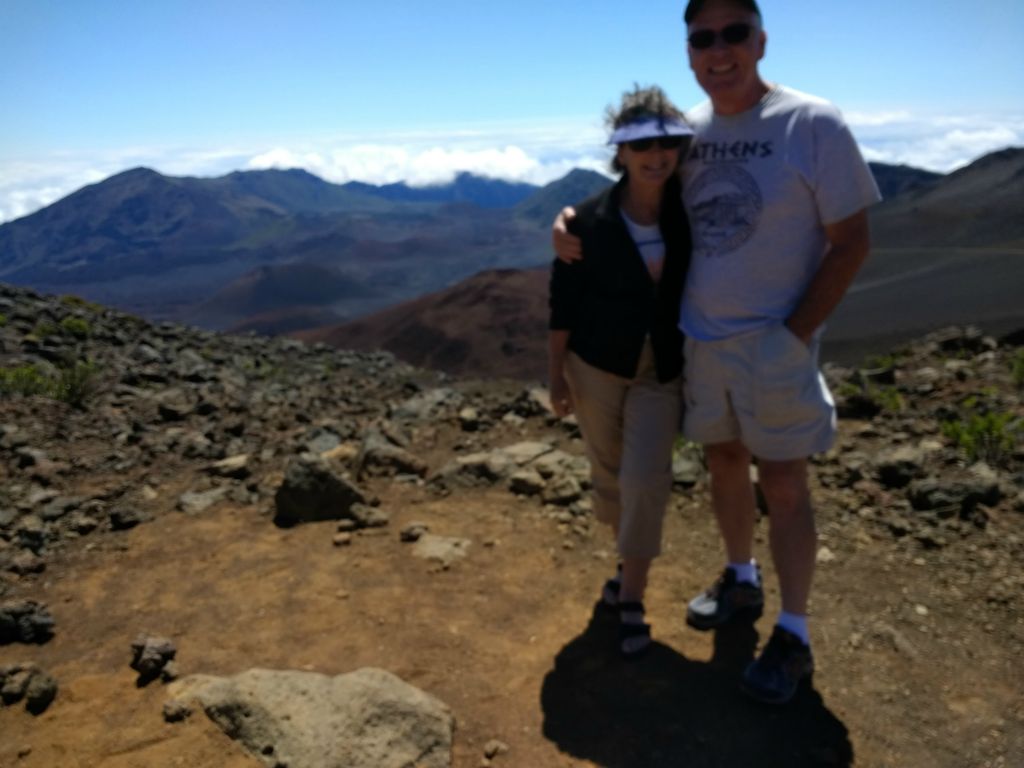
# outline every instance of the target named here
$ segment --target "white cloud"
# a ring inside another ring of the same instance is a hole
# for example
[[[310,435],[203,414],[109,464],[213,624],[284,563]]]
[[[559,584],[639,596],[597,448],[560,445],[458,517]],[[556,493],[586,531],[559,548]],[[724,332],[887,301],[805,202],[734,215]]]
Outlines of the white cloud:
[[[0,156],[0,223],[27,215],[86,186],[133,167],[146,166],[170,175],[217,175],[241,168],[250,154],[235,149],[201,150],[162,148],[128,147],[114,151],[82,152],[54,152],[28,159],[10,159]]]
[[[913,166],[941,172],[948,172],[967,164],[987,153],[1010,146],[1024,146],[1024,114],[994,115],[954,115],[918,116],[903,112],[884,113],[854,113],[846,116],[868,160]]]
[[[27,215],[43,207],[81,187],[98,181],[109,175],[84,163],[75,164],[36,162],[19,162],[7,164],[0,162],[0,223]]]
[[[848,112],[844,113],[845,120],[852,126],[876,126],[908,121],[912,119],[910,113],[905,111],[891,111],[887,112]]]
[[[574,120],[522,122],[394,132],[369,136],[345,134],[269,147],[245,146],[207,148],[187,147],[130,147],[92,152],[54,152],[30,158],[16,158],[0,155],[0,223],[24,216],[83,187],[131,167],[146,166],[171,176],[217,176],[238,169],[303,168],[336,184],[356,180],[379,184],[403,181],[420,186],[451,181],[459,171],[544,185],[577,167],[603,170],[607,158],[602,127],[590,119]]]
[[[287,169],[292,168],[304,168],[315,174],[323,162],[321,156],[315,153],[299,154],[285,148],[275,148],[251,158],[246,164],[246,169],[253,170],[263,170],[273,168]]]
[[[414,186],[449,183],[458,172],[467,171],[479,175],[544,185],[576,167],[599,168],[604,166],[607,153],[603,146],[603,130],[585,120],[537,125],[505,125],[481,126],[444,131],[393,133],[371,142],[360,137],[342,136],[320,142],[319,146],[289,147],[280,146],[254,155],[244,166],[250,169],[301,167],[327,180],[339,183],[355,180],[378,184],[403,181]]]
[[[416,186],[448,182],[460,171],[537,184],[549,183],[576,167],[604,171],[609,156],[600,122],[589,118],[420,129],[369,136],[346,134],[273,146],[181,147],[128,147],[113,151],[51,153],[31,158],[0,157],[0,223],[24,216],[84,186],[131,167],[144,165],[169,175],[215,176],[241,169],[300,167],[335,183],[357,180],[378,184],[405,181]],[[903,110],[881,112],[850,112],[846,116],[868,160],[907,165],[948,172],[998,148],[1024,145],[1024,113],[1006,115],[919,115]]]
[[[327,180],[339,183],[356,180],[380,184],[403,181],[413,186],[422,186],[450,182],[458,172],[464,171],[514,181],[545,183],[555,177],[549,163],[542,162],[517,146],[471,149],[460,148],[401,146],[377,144],[360,144],[333,150],[329,154],[294,152],[285,148],[277,148],[253,157],[246,165],[251,169],[302,167]],[[562,166],[558,163],[554,173]]]

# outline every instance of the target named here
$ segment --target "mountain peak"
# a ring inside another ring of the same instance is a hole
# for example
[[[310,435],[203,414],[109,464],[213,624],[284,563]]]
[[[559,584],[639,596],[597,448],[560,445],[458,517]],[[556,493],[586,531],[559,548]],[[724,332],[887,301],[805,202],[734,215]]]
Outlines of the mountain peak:
[[[976,159],[954,173],[970,169],[977,170],[1000,164],[1013,162],[1024,156],[1024,147],[1008,147],[991,152]]]
[[[234,178],[238,179],[247,178],[275,178],[290,179],[328,183],[320,177],[303,168],[295,167],[286,169],[278,168],[256,169],[240,171],[234,171],[228,174],[226,178]]]
[[[113,175],[107,180],[122,179],[138,179],[161,178],[166,178],[157,171],[151,168],[143,166],[138,166]]]
[[[478,175],[468,171],[459,171],[451,182],[415,186],[403,181],[379,186],[357,181],[348,182],[343,186],[347,189],[373,195],[391,201],[405,203],[470,203],[481,208],[511,208],[538,190],[534,185]]]

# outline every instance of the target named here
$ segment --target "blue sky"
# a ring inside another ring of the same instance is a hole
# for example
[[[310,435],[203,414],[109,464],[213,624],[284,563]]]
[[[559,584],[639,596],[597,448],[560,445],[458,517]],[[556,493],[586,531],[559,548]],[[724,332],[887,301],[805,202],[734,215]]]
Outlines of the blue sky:
[[[77,188],[134,165],[147,165],[170,175],[215,175],[236,169],[299,165],[331,180],[442,182],[461,169],[543,184],[577,165],[599,169],[605,161],[600,115],[633,82],[661,84],[680,106],[688,107],[703,98],[687,66],[681,1],[557,3],[528,0],[504,4],[462,0],[303,1],[153,0],[143,3],[102,0],[0,0],[0,222],[24,215]],[[762,4],[769,41],[761,72],[766,78],[829,98],[843,108],[868,158],[947,171],[999,147],[1024,144],[1024,1],[979,0],[975,2],[766,0]]]

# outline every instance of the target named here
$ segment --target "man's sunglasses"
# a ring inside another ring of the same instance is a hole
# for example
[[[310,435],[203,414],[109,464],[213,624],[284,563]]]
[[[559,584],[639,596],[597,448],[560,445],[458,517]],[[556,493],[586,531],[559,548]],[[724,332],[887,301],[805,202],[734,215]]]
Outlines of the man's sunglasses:
[[[752,24],[738,22],[726,26],[718,31],[707,29],[698,30],[689,35],[688,40],[691,47],[697,50],[704,50],[712,47],[719,36],[727,45],[739,45],[748,39],[753,29]]]
[[[671,150],[681,148],[683,141],[683,137],[679,136],[662,136],[664,137],[642,138],[624,142],[625,146],[636,152],[644,152],[649,150],[657,144],[660,149],[667,150]]]

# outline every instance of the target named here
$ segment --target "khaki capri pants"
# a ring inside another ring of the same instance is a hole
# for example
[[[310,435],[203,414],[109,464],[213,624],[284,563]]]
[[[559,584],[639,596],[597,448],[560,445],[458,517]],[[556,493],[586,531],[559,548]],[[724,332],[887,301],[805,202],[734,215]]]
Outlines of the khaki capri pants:
[[[680,426],[681,402],[681,377],[666,383],[658,382],[650,340],[644,346],[636,376],[628,380],[592,366],[570,351],[566,359],[565,372],[591,467],[595,517],[618,530],[618,549],[620,557],[650,559],[660,554],[663,520],[672,485],[672,447]]]

